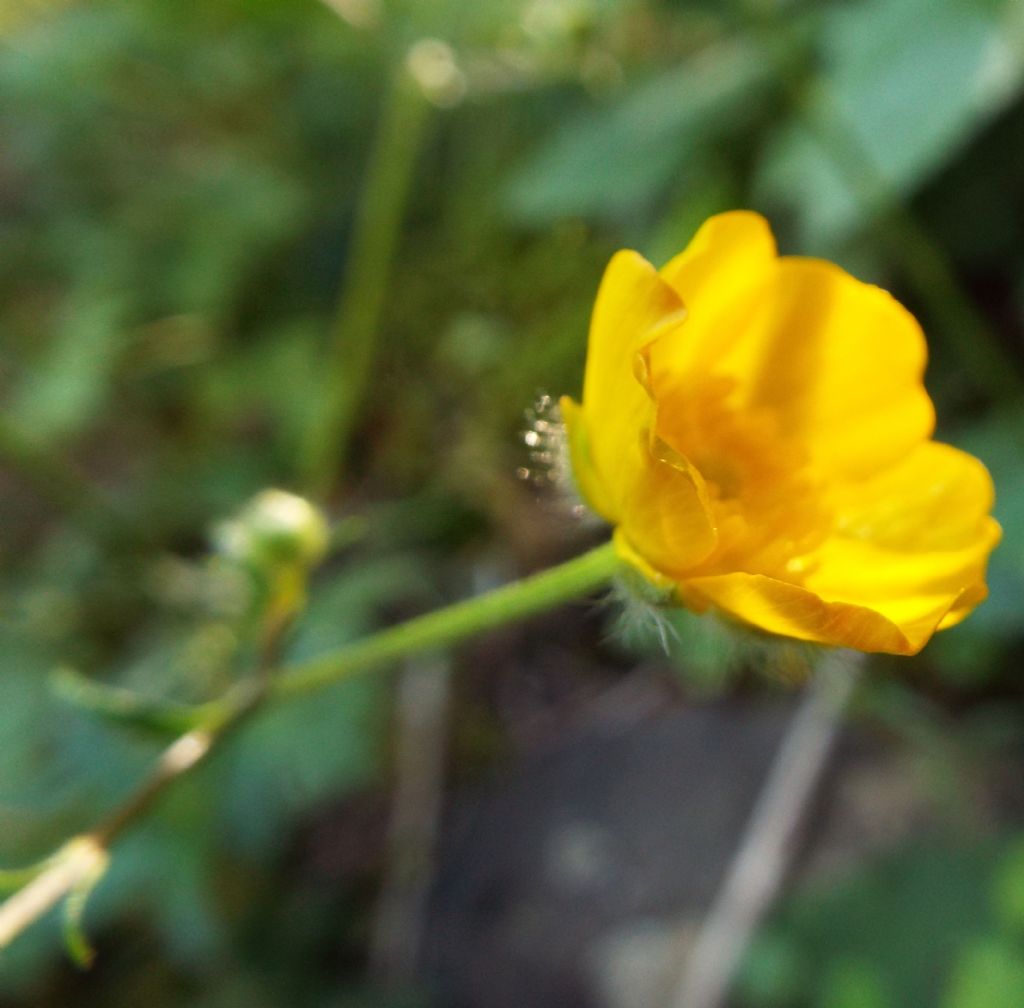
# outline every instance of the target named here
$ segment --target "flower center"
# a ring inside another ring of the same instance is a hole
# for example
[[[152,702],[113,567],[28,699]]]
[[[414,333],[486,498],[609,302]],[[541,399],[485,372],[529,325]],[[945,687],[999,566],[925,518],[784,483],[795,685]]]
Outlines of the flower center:
[[[763,574],[798,583],[808,571],[801,559],[823,540],[832,521],[805,447],[784,433],[778,415],[767,409],[750,410],[737,402],[735,382],[718,376],[658,404],[658,425],[661,436],[696,467],[706,481],[719,538],[719,545],[692,575],[734,571]]]

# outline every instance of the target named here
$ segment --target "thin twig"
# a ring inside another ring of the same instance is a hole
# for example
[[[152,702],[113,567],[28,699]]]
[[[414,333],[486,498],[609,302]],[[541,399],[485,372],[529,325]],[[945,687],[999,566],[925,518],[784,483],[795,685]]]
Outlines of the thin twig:
[[[861,672],[865,656],[847,651],[825,656],[792,721],[753,812],[746,833],[729,868],[723,884],[698,933],[671,1002],[674,1008],[719,1008],[723,1005],[736,969],[757,926],[776,895],[789,866],[795,835],[829,758],[847,704]]]

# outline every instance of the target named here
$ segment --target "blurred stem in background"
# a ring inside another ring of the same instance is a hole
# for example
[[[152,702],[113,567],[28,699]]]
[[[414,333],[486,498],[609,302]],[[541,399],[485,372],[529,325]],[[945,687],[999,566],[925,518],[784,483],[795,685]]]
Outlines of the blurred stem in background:
[[[447,749],[452,696],[452,662],[445,656],[430,655],[405,662],[396,685],[394,781],[387,837],[386,865],[375,908],[369,947],[370,974],[382,985],[393,989],[411,988],[415,981],[426,923],[428,898],[433,876],[434,854],[441,825]]]
[[[798,845],[798,833],[830,758],[842,724],[843,716],[862,676],[868,655],[840,650],[826,653],[810,683],[788,729],[722,884],[686,956],[671,1002],[674,1008],[719,1008],[726,1003],[736,971],[762,918],[778,894]]]
[[[29,882],[0,906],[0,949],[4,948],[27,927],[63,899],[76,918],[70,931],[69,950],[80,949],[79,959],[88,959],[88,948],[77,925],[87,894],[104,870],[110,846],[131,825],[146,814],[171,785],[204,761],[220,742],[268,702],[325,687],[357,673],[383,666],[404,657],[442,649],[480,632],[541,612],[607,585],[621,567],[614,545],[607,543],[548,570],[392,627],[354,644],[303,663],[277,669],[277,652],[287,622],[270,606],[257,670],[221,699],[194,708],[194,725],[166,748],[151,773],[132,795],[91,831],[66,843],[54,856],[41,863]],[[103,687],[80,693],[79,700],[103,699]],[[291,584],[294,570],[282,564],[278,572]],[[174,710],[180,723],[186,716],[181,707]],[[106,710],[101,702],[89,706],[100,713]],[[303,591],[291,596],[301,605]],[[22,882],[23,874],[10,875],[15,882]],[[262,550],[270,536],[256,546]],[[116,702],[124,701],[120,690]]]
[[[310,497],[322,501],[330,491],[344,462],[354,423],[365,400],[373,366],[394,254],[431,105],[407,58],[393,72],[383,105],[356,215],[323,373],[325,380],[299,457],[300,479]]]

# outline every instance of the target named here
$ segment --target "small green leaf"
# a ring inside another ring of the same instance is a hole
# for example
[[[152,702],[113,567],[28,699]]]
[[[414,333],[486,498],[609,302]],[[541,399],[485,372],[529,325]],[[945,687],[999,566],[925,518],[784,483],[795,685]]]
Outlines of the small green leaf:
[[[95,951],[84,932],[83,917],[89,897],[104,874],[110,861],[105,855],[95,859],[91,867],[75,885],[64,902],[63,933],[65,949],[72,960],[81,968],[89,968],[95,957]]]
[[[77,431],[93,420],[105,401],[125,339],[122,319],[123,305],[117,299],[101,297],[88,288],[71,300],[56,334],[41,359],[28,370],[16,395],[12,410],[14,421],[40,444],[46,444]]]
[[[97,682],[68,667],[61,667],[54,671],[51,681],[54,692],[60,699],[111,721],[151,731],[163,736],[178,736],[204,723],[209,712],[209,705],[190,706],[144,696],[130,690]]]
[[[74,963],[83,969],[91,966],[95,956],[95,950],[89,941],[82,927],[81,921],[87,896],[76,893],[70,894],[65,903],[63,934],[65,950]]]

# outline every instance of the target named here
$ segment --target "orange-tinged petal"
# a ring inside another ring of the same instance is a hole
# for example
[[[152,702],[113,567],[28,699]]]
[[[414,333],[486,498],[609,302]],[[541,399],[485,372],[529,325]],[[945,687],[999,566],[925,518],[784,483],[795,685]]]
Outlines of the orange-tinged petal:
[[[985,597],[985,564],[1001,533],[998,524],[988,515],[993,499],[991,480],[983,465],[971,456],[945,445],[927,441],[895,466],[858,485],[837,491],[840,504],[837,531],[812,553],[794,561],[794,578],[801,577],[800,585],[742,572],[688,579],[682,590],[699,604],[715,606],[732,617],[766,631],[816,642],[901,654],[916,653],[937,629],[954,625]]]
[[[860,480],[833,484],[831,495],[836,514],[837,532],[845,537],[870,541],[879,545],[910,551],[955,549],[976,541],[980,525],[991,512],[994,501],[994,489],[990,474],[978,459],[952,446],[930,441],[919,445],[897,463]]]
[[[899,609],[907,600],[947,598],[949,604],[941,625],[952,626],[985,597],[984,577],[988,556],[1001,537],[1001,527],[989,515],[995,495],[987,469],[976,458],[947,445],[925,441],[899,463],[856,485],[835,488],[836,530],[807,558],[808,572],[802,584],[824,598],[868,605],[899,623]]]
[[[957,549],[915,552],[883,547],[864,541],[835,536],[829,539],[811,555],[814,567],[801,584],[823,597],[868,605],[883,611],[889,602],[917,595],[937,596],[944,593],[952,602],[964,590],[983,583],[986,559],[999,540],[1001,531],[994,520],[986,519],[980,524],[975,540]]]

